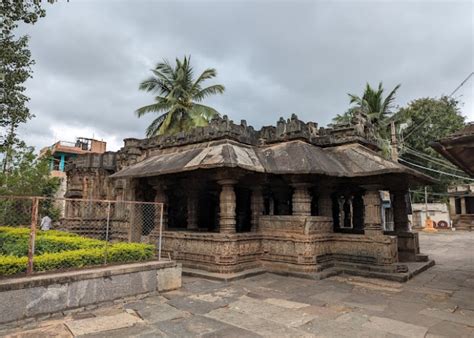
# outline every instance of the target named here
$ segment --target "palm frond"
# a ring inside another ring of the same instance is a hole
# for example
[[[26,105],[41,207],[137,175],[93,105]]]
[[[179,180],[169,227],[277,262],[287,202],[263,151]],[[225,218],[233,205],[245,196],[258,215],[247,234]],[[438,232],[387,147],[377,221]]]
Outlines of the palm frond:
[[[213,108],[205,105],[194,103],[190,113],[191,116],[196,116],[198,115],[203,117],[208,122],[209,122],[214,118],[220,116],[219,112]]]
[[[204,70],[201,74],[196,80],[193,85],[193,89],[198,88],[200,88],[201,83],[205,81],[213,78],[217,76],[217,72],[215,69],[211,68]]]
[[[146,132],[146,136],[148,137],[152,137],[158,135],[158,132],[164,121],[168,115],[169,113],[167,112],[161,115],[157,118],[147,127]]]
[[[155,77],[151,77],[141,82],[139,86],[139,90],[150,92],[159,93],[163,95],[167,95],[170,91],[169,84],[165,79]],[[156,71],[152,70],[156,75]]]
[[[163,111],[168,110],[172,107],[172,103],[165,99],[166,98],[158,97],[159,98],[156,103],[155,103],[138,108],[135,112],[138,117],[141,117],[148,113],[155,112],[159,112]]]
[[[401,84],[399,84],[394,87],[394,88],[385,99],[382,105],[383,109],[386,113],[389,113],[393,103],[394,102],[396,93],[401,86]]]
[[[225,91],[225,87],[222,85],[213,85],[202,89],[198,92],[193,95],[193,99],[199,102],[203,100],[205,98],[212,95],[221,94]]]

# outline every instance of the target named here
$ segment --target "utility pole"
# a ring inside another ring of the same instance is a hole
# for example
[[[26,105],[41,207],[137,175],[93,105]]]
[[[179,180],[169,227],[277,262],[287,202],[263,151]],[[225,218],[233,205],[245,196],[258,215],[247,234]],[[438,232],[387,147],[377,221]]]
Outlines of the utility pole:
[[[427,195],[428,197],[427,192],[427,186],[424,187],[425,197],[425,221],[428,217],[428,202]]]
[[[390,123],[391,133],[391,160],[397,162],[398,160],[398,142],[396,132],[395,121],[391,121]]]

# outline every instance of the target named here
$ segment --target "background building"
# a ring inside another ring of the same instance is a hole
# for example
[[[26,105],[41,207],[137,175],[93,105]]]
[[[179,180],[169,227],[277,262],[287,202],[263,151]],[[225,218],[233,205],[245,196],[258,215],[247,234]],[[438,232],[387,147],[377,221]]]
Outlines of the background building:
[[[453,186],[448,189],[449,197],[449,212],[450,212],[454,227],[459,230],[470,230],[474,229],[474,184],[465,184],[463,185]]]
[[[50,164],[51,176],[60,178],[60,186],[55,196],[57,198],[64,198],[67,188],[67,178],[65,170],[66,163],[70,160],[75,158],[81,154],[103,154],[106,150],[106,142],[90,138],[78,137],[75,142],[63,141],[59,141],[48,147],[43,148],[40,152],[40,156],[47,156],[48,152],[51,159]],[[58,206],[61,210],[61,216],[64,216],[64,203],[60,202]]]

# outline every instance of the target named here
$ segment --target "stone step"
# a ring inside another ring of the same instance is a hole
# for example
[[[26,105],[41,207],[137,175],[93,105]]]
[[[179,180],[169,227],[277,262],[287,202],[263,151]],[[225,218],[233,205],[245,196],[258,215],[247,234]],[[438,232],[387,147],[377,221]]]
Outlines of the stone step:
[[[417,254],[416,257],[416,262],[427,262],[429,259],[428,255],[424,254]]]

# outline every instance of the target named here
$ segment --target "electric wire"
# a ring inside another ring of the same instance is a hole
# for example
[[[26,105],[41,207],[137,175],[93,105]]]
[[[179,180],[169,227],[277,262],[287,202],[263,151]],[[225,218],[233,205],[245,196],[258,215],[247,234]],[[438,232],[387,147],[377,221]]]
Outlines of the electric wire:
[[[469,178],[465,176],[456,175],[454,174],[448,173],[434,169],[430,168],[417,164],[405,160],[401,158],[399,158],[399,161],[401,161],[419,168],[434,172],[444,175],[445,175],[462,179],[474,182],[474,179]]]

